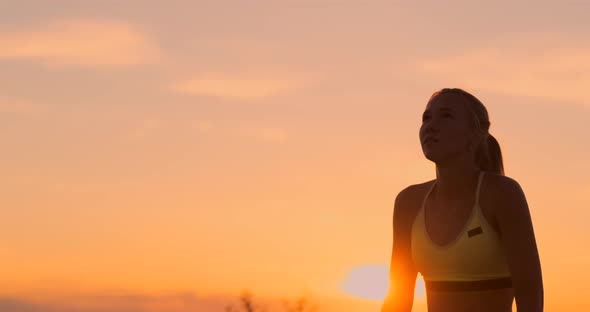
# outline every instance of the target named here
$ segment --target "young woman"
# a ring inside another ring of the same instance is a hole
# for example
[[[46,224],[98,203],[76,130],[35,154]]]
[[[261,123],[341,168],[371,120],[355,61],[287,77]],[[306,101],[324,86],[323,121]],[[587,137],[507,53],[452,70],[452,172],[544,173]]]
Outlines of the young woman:
[[[382,312],[410,312],[413,305],[415,284],[418,271],[423,276],[426,287],[428,312],[499,312],[512,311],[512,305],[515,298],[518,312],[543,312],[543,287],[541,267],[529,210],[524,193],[516,181],[504,175],[502,156],[498,142],[489,132],[490,124],[486,108],[476,97],[460,89],[444,89],[433,94],[426,107],[419,135],[425,157],[436,164],[436,180],[406,187],[396,197],[393,215],[393,244],[390,268],[390,282],[388,294],[382,306]]]

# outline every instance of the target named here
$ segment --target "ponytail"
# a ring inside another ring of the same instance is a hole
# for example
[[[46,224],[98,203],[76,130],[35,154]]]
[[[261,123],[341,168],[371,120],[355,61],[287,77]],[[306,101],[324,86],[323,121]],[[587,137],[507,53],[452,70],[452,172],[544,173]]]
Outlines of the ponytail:
[[[489,133],[486,138],[478,147],[475,154],[475,159],[476,163],[481,170],[486,171],[492,172],[501,175],[505,175],[503,163],[503,159],[500,146],[497,140]]]

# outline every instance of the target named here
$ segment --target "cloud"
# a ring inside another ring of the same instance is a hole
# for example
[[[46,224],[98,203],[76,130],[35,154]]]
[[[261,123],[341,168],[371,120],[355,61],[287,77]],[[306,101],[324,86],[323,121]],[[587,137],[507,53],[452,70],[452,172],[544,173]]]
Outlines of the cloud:
[[[269,78],[247,77],[240,75],[212,74],[207,74],[202,76],[204,77],[183,81],[175,84],[170,89],[175,92],[187,94],[239,99],[259,99],[278,95],[290,91],[301,86],[300,82],[294,79]]]
[[[42,106],[28,101],[12,99],[0,98],[0,114],[4,114],[8,113],[9,114],[36,114],[42,112],[45,108]]]
[[[162,120],[153,118],[151,119],[148,118],[140,121],[127,131],[127,132],[124,136],[124,140],[131,142],[137,142],[142,141],[146,139],[164,126],[164,122]]]
[[[211,129],[211,123],[207,121],[198,121],[194,123],[193,122],[192,127],[195,129],[200,132],[205,133],[210,131]]]
[[[225,128],[221,127],[217,123],[214,127],[211,121],[200,120],[192,123],[190,127],[201,133],[211,133],[215,129],[215,134],[248,139],[249,140],[256,140],[268,143],[285,143],[288,139],[288,135],[286,130],[281,128],[256,125],[249,125],[229,126]]]
[[[91,20],[64,20],[52,22],[34,29],[25,30],[9,33],[0,33],[0,59],[9,60],[29,60],[38,62],[51,67],[66,67],[105,68],[139,65],[155,61],[158,55],[158,49],[145,35],[132,25],[126,22]]]
[[[588,184],[586,185],[580,189],[579,196],[580,200],[590,203],[590,184]]]
[[[419,71],[441,81],[446,85],[452,84],[472,89],[486,90],[498,93],[510,95],[544,97],[564,101],[568,101],[590,105],[590,94],[587,89],[590,84],[590,40],[582,38],[573,38],[558,34],[538,34],[521,35],[489,41],[484,45],[461,53],[422,60],[418,65]]]
[[[261,128],[257,130],[257,136],[261,139],[265,141],[272,142],[277,142],[281,143],[286,141],[287,139],[287,135],[285,131],[281,129],[273,128]]]
[[[247,128],[243,128],[239,130],[239,135],[245,136],[257,139],[261,141],[275,143],[283,143],[287,140],[288,136],[286,131],[282,129],[269,127],[251,127]]]

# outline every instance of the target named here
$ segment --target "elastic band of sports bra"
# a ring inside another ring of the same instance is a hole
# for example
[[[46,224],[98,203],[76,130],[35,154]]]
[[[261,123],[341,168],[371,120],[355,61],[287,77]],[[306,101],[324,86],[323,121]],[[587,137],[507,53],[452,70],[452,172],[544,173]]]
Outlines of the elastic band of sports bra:
[[[488,290],[508,288],[512,288],[512,281],[510,277],[505,278],[491,279],[487,280],[465,281],[425,281],[425,285],[427,290],[439,291],[475,291]]]

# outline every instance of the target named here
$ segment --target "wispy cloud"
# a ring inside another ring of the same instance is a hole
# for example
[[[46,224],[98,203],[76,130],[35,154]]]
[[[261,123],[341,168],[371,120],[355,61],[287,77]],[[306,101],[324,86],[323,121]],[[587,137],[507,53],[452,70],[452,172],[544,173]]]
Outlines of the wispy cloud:
[[[256,99],[269,97],[278,95],[295,89],[301,87],[302,83],[296,79],[285,79],[281,77],[265,78],[240,75],[216,74],[205,74],[200,77],[179,82],[171,86],[171,90],[175,92],[188,94],[241,99]]]
[[[283,143],[287,141],[288,137],[286,130],[278,128],[271,127],[255,126],[235,129],[238,131],[237,135],[244,136],[256,139],[261,141],[275,143]]]
[[[579,198],[583,201],[590,203],[590,183],[582,187],[581,188],[579,194]]]
[[[155,118],[151,119],[148,118],[140,121],[127,131],[123,138],[127,141],[132,142],[136,142],[144,140],[164,125],[164,121]]]
[[[249,140],[253,140],[266,143],[285,143],[288,139],[288,135],[287,130],[276,127],[261,125],[240,125],[236,126],[230,125],[223,127],[219,124],[214,124],[213,122],[205,120],[200,120],[193,122],[190,126],[191,128],[203,134],[212,134],[236,138],[241,138]]]
[[[131,24],[119,21],[83,20],[60,20],[36,28],[9,33],[5,32],[0,33],[0,59],[13,60],[29,60],[39,62],[47,66],[71,66],[95,68],[130,66],[148,63],[157,59],[159,53],[156,45],[141,31]]]
[[[207,121],[197,121],[192,124],[192,126],[193,128],[202,133],[205,133],[210,131],[212,126],[211,127],[211,123]]]
[[[44,106],[27,101],[23,100],[12,99],[4,98],[0,98],[0,113],[19,114],[36,114],[41,112],[44,110]]]
[[[587,89],[590,84],[590,40],[582,38],[574,38],[557,34],[530,34],[498,39],[489,42],[482,46],[461,53],[423,60],[419,64],[420,71],[442,81],[446,85],[451,84],[471,88],[518,96],[538,96],[590,105],[590,94]]]

